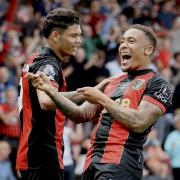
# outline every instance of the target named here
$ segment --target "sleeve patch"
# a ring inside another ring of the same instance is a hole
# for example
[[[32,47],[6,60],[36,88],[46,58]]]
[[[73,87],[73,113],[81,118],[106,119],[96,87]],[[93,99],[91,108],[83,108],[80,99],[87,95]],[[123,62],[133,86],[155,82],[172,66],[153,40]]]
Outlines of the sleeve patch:
[[[154,93],[154,96],[159,100],[164,103],[168,103],[167,102],[171,96],[172,92],[172,89],[166,84],[162,84],[162,85],[159,91]]]
[[[48,64],[46,65],[45,66],[45,67],[43,71],[49,78],[49,79],[54,81],[55,80],[54,75],[55,77],[55,71],[53,66],[49,64]]]

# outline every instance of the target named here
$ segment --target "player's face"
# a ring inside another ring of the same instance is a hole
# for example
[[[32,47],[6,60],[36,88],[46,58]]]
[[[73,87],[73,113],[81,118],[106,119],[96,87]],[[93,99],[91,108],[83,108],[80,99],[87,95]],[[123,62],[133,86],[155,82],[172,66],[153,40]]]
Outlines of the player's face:
[[[68,56],[70,55],[75,56],[76,53],[78,49],[81,44],[81,30],[80,25],[76,24],[75,24],[71,26],[70,26],[64,31],[63,32],[60,36],[60,39],[58,45],[58,49],[60,53],[64,56],[64,55],[68,55]]]
[[[145,51],[148,45],[149,47],[150,45],[150,43],[142,31],[135,29],[134,30],[133,28],[126,31],[121,39],[121,42],[119,47],[120,63],[122,71],[127,72],[135,70],[139,70],[145,68],[145,67],[147,64],[145,56]]]

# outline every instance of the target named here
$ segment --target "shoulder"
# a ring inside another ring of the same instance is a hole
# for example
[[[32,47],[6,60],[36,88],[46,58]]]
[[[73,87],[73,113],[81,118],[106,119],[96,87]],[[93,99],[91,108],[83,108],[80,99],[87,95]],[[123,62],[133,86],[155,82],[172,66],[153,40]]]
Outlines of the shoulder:
[[[149,83],[154,84],[152,83],[156,83],[156,85],[160,84],[159,85],[163,84],[167,84],[168,86],[172,88],[173,87],[171,83],[165,78],[160,74],[159,73],[155,73],[153,77],[152,75],[152,77],[149,81]]]
[[[159,92],[160,92],[167,96],[170,96],[173,92],[173,87],[171,83],[166,79],[159,74],[155,74],[148,82],[147,87],[147,89],[153,89],[156,93],[157,95],[158,93]]]

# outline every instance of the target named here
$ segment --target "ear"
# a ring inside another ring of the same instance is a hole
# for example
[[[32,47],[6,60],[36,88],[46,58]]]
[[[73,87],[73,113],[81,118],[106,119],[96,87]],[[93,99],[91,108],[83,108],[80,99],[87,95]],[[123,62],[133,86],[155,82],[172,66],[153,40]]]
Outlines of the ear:
[[[52,40],[55,42],[59,41],[60,36],[61,36],[59,32],[57,31],[53,31],[51,34]]]
[[[153,46],[147,46],[145,49],[144,54],[150,56],[152,55],[154,50]]]

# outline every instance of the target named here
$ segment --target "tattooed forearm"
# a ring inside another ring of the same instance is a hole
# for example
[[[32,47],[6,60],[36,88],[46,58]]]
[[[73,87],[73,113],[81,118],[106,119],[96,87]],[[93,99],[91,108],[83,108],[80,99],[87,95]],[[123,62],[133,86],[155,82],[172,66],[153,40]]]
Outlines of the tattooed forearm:
[[[90,103],[86,102],[80,106],[78,106],[74,103],[65,97],[61,94],[60,94],[55,90],[51,90],[53,91],[48,92],[48,94],[50,97],[54,102],[58,108],[62,111],[64,115],[73,121],[77,123],[83,122],[91,120],[93,120],[97,113],[95,106],[96,105],[91,105]]]
[[[69,99],[73,102],[77,104],[79,104],[83,102],[84,102],[84,97],[82,93],[78,93],[77,91],[71,91],[69,92],[60,92],[60,94],[61,94],[65,97]]]
[[[151,103],[146,101],[142,101],[139,106],[138,109],[134,109],[126,107],[124,107],[114,102],[112,99],[105,97],[104,99],[99,102],[115,120],[121,123],[126,127],[131,130],[138,133],[141,133],[153,124],[162,114],[162,113],[161,109],[157,106]]]
[[[141,117],[139,115],[136,110],[128,108],[123,107],[119,105],[113,105],[115,106],[110,105],[112,106],[106,107],[106,109],[113,118],[120,122],[126,127],[129,129],[133,130],[137,128],[140,124]]]

